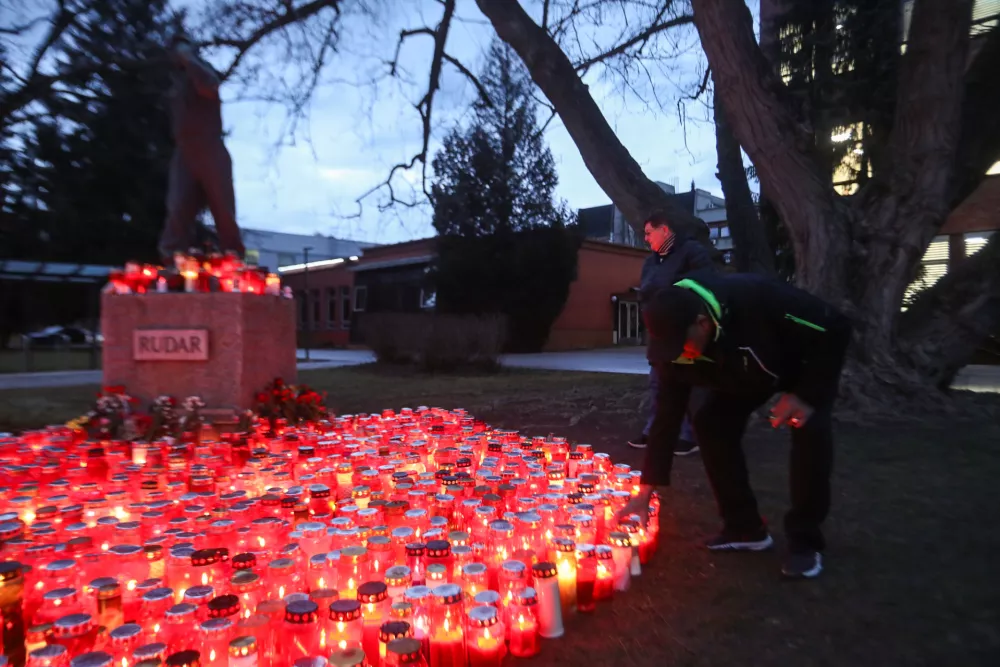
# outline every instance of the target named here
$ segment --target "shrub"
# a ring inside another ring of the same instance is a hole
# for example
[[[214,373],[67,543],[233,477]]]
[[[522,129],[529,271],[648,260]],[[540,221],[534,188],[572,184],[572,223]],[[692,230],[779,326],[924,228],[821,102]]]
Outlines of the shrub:
[[[428,371],[442,371],[470,368],[493,370],[499,369],[499,357],[504,345],[506,328],[504,317],[496,315],[467,316],[413,313],[368,313],[360,324],[362,341],[372,349],[379,363],[416,365]]]

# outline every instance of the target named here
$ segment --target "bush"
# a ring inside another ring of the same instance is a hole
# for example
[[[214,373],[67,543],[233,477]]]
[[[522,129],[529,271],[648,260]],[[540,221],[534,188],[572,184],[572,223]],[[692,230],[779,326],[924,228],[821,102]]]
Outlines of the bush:
[[[499,357],[505,342],[506,326],[505,319],[498,315],[471,316],[405,313],[367,313],[359,324],[362,340],[374,353],[379,363],[416,365],[428,371],[443,371],[470,368],[492,371],[500,367]]]

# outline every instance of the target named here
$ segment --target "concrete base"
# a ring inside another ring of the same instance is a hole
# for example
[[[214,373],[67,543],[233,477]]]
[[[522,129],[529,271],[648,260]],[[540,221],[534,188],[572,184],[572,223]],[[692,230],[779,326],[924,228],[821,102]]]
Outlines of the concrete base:
[[[103,381],[105,385],[122,385],[145,406],[159,395],[169,395],[181,400],[192,395],[199,395],[209,409],[244,409],[252,406],[255,393],[276,377],[296,382],[295,301],[281,297],[238,293],[171,293],[138,295],[102,295],[101,329],[104,336],[103,359]],[[134,361],[134,334],[135,330],[208,330],[208,359],[201,361],[162,360]]]

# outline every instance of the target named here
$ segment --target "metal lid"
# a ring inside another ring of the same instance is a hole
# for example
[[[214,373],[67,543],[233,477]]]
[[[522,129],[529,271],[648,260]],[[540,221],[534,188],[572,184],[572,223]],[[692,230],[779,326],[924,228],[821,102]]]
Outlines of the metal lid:
[[[329,607],[329,619],[340,622],[352,621],[361,617],[361,603],[356,600],[351,600],[341,599],[331,603]]]
[[[173,597],[173,589],[168,587],[158,587],[143,593],[142,600],[146,602],[157,602]]]
[[[108,653],[101,651],[96,651],[83,654],[71,659],[70,663],[71,667],[109,667],[113,661],[113,657]]]
[[[407,637],[393,640],[387,643],[386,649],[388,653],[395,654],[397,661],[401,664],[417,663],[421,657],[421,642],[416,639]]]
[[[596,557],[600,560],[610,559],[613,558],[613,550],[610,546],[606,545],[597,545],[595,548],[595,553]]]
[[[361,584],[357,591],[357,600],[363,603],[377,603],[387,599],[387,584],[377,581],[371,581]]]
[[[516,600],[518,604],[526,606],[534,605],[538,603],[537,592],[533,587],[526,587],[517,592],[516,596]]]
[[[42,661],[43,664],[59,664],[60,660],[67,652],[67,648],[60,644],[49,644],[43,647],[33,650],[28,654],[30,663],[35,660]]]
[[[228,594],[215,597],[207,605],[210,618],[226,618],[238,614],[240,609],[240,601],[238,596],[233,594]]]
[[[268,568],[273,569],[288,569],[294,567],[295,563],[294,559],[286,558],[280,558],[271,561],[268,565]]]
[[[450,543],[446,540],[432,540],[427,542],[426,547],[427,556],[432,557],[443,558],[448,556],[450,552]]]
[[[54,634],[58,637],[70,637],[84,634],[92,629],[94,625],[94,618],[89,614],[78,613],[64,616],[55,621],[54,626]]]
[[[383,643],[387,643],[395,639],[412,636],[413,632],[410,624],[404,621],[388,621],[381,624],[379,631],[379,640]]]
[[[364,651],[360,648],[348,648],[346,649],[339,649],[332,652],[329,657],[329,661],[330,667],[362,667],[365,663],[366,657]]]
[[[480,563],[470,563],[463,566],[462,570],[463,576],[477,576],[484,575],[487,571],[487,567],[484,563]]]
[[[475,607],[468,612],[469,624],[475,627],[489,627],[495,625],[499,622],[498,611],[496,607],[483,605]]]
[[[200,652],[195,650],[185,650],[173,654],[168,657],[165,663],[167,667],[198,667],[200,664]]]
[[[165,643],[159,642],[152,642],[136,648],[133,652],[133,657],[137,660],[142,660],[156,658],[162,660],[165,656],[168,647]]]
[[[235,624],[228,618],[211,618],[204,621],[200,624],[201,631],[210,636],[226,633],[230,633]]]
[[[499,607],[501,603],[501,596],[498,591],[490,590],[479,591],[474,597],[473,600],[477,605],[481,605]]]
[[[286,607],[285,617],[285,621],[289,623],[300,624],[305,624],[314,623],[317,618],[318,605],[312,600],[306,599],[289,602]]]
[[[135,623],[126,623],[113,629],[109,634],[112,644],[117,645],[124,644],[130,641],[138,638],[142,631],[142,627]]]
[[[516,560],[507,560],[502,563],[501,569],[505,575],[515,578],[522,578],[526,575],[527,566],[522,561]]]
[[[449,583],[440,585],[432,589],[432,594],[436,599],[438,603],[445,604],[454,604],[462,601],[462,590],[458,585]]]
[[[166,620],[176,623],[181,622],[184,617],[194,614],[198,608],[195,604],[183,602],[172,606],[164,613]]]
[[[231,657],[246,657],[257,653],[257,641],[255,637],[251,635],[247,635],[238,637],[230,641],[228,650]]]
[[[232,567],[237,570],[251,569],[256,566],[256,557],[253,553],[245,552],[233,557],[231,561]]]
[[[183,597],[184,600],[188,600],[197,601],[198,605],[213,597],[215,591],[213,587],[209,585],[200,585],[198,586],[194,586],[186,590]]]
[[[557,569],[555,564],[551,562],[540,562],[532,565],[532,573],[534,578],[546,578],[555,577],[557,574]]]
[[[399,586],[408,583],[411,579],[412,574],[410,568],[406,566],[396,565],[385,570],[385,581],[388,586]]]

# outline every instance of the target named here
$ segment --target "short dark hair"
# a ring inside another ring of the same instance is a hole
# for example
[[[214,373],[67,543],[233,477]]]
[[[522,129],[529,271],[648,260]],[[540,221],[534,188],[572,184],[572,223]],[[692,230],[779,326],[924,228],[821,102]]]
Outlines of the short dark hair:
[[[666,226],[672,229],[672,227],[669,220],[665,214],[661,212],[655,212],[647,217],[644,224],[648,224],[655,228]]]

